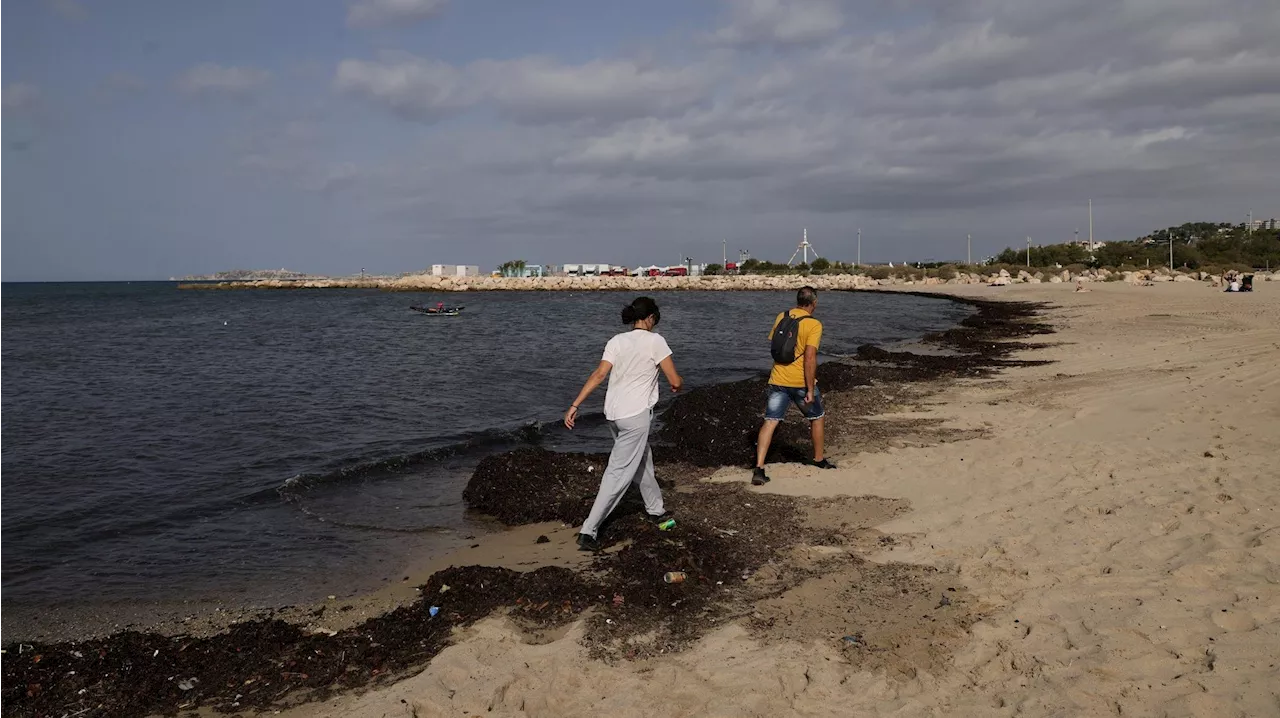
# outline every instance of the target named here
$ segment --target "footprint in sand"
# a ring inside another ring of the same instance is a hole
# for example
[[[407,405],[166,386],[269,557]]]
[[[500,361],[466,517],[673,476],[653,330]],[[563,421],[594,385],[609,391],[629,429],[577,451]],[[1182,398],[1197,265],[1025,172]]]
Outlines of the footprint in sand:
[[[1212,619],[1213,623],[1223,630],[1230,632],[1245,632],[1254,630],[1258,625],[1251,615],[1245,612],[1226,609],[1214,613]]]

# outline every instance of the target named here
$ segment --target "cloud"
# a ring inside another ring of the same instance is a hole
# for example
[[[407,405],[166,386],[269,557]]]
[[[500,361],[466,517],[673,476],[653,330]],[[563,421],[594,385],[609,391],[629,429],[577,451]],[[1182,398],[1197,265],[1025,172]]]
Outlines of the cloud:
[[[489,99],[503,112],[520,121],[537,123],[585,119],[612,121],[637,117],[660,116],[683,111],[708,97],[712,89],[715,71],[711,66],[666,67],[630,60],[595,60],[576,65],[565,65],[546,57],[529,57],[511,61],[475,63],[471,69],[480,86],[486,88]]]
[[[4,87],[2,95],[2,104],[4,113],[27,113],[35,111],[41,104],[41,93],[36,86],[24,83],[10,83]]]
[[[354,27],[366,27],[415,24],[437,15],[447,5],[447,0],[358,0],[350,5],[347,17],[347,25]]]
[[[770,44],[779,45],[796,45],[809,44],[829,37],[840,30],[845,20],[841,6],[833,0],[729,0],[730,22],[711,34],[711,41],[731,45]]]
[[[837,147],[825,133],[799,128],[772,127],[755,129],[725,127],[719,131],[707,133],[695,117],[673,122],[653,119],[630,123],[607,135],[591,137],[553,162],[553,167],[610,176],[631,176],[663,180],[747,180],[805,168],[827,155]]]
[[[1070,0],[1051,4],[982,0],[785,3],[760,1],[730,4],[726,20],[678,46],[680,51],[574,61],[542,55],[454,64],[405,54],[342,61],[333,77],[336,90],[403,119],[404,153],[375,169],[315,150],[303,186],[344,186],[353,176],[375,215],[412,237],[427,227],[440,236],[484,236],[491,241],[589,245],[601,233],[656,253],[690,242],[699,233],[748,239],[787,236],[802,225],[821,238],[865,227],[869,235],[926,245],[965,226],[977,237],[1069,237],[1091,196],[1107,236],[1136,235],[1159,223],[1223,216],[1244,204],[1263,205],[1280,152],[1273,119],[1280,111],[1280,11],[1263,0],[1229,0],[1220,8],[1193,2]],[[1108,204],[1124,202],[1126,215],[1106,218]],[[614,255],[609,261],[647,261],[647,257]],[[469,112],[468,122],[439,122]]]
[[[180,75],[177,81],[177,86],[182,92],[193,95],[247,96],[266,85],[270,79],[270,74],[265,71],[248,67],[228,67],[210,63],[203,63],[189,69]]]
[[[104,79],[103,88],[106,92],[112,95],[130,95],[140,93],[147,89],[146,83],[139,77],[127,72],[113,72]]]
[[[320,193],[332,193],[355,186],[368,177],[368,172],[356,163],[342,156],[331,132],[314,121],[303,119],[296,119],[279,124],[266,123],[256,129],[237,136],[230,143],[230,151],[237,157],[239,166],[257,176],[283,179],[291,188]]]
[[[473,87],[460,71],[446,63],[406,56],[384,62],[349,59],[339,63],[334,83],[337,90],[368,99],[404,118],[431,122],[469,107],[479,100],[477,88]]]
[[[88,18],[88,11],[81,3],[74,0],[45,0],[46,4],[55,12],[66,19],[78,21]]]
[[[503,115],[518,122],[533,124],[583,120],[607,122],[682,112],[707,98],[712,90],[717,70],[710,63],[671,68],[633,60],[595,60],[571,66],[547,57],[528,57],[506,61],[482,60],[460,68],[442,62],[406,55],[393,55],[381,61],[350,59],[340,62],[334,81],[338,90],[368,99],[403,117],[428,122],[486,103]]]

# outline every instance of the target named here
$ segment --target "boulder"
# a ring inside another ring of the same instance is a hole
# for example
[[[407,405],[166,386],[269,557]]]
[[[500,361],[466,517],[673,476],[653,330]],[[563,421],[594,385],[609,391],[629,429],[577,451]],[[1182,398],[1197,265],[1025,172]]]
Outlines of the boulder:
[[[1052,275],[1054,276],[1049,277],[1048,282],[1051,283],[1064,283],[1061,277],[1057,275]]]

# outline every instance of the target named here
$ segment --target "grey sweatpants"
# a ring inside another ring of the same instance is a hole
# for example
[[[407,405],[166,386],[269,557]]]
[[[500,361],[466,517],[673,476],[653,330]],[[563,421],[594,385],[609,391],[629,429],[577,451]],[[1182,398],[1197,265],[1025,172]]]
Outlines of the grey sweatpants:
[[[589,516],[579,532],[595,538],[601,524],[616,507],[632,483],[638,484],[647,511],[650,515],[658,516],[664,513],[663,499],[655,477],[651,451],[648,445],[648,436],[652,420],[652,410],[641,414],[608,422],[615,442],[595,500]]]

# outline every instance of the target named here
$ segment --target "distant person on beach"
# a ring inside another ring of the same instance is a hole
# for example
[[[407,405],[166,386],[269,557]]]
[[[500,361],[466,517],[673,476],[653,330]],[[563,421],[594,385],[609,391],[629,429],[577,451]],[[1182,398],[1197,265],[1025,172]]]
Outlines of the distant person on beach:
[[[676,371],[667,341],[653,330],[661,318],[657,303],[647,297],[640,297],[622,309],[622,323],[631,325],[631,330],[614,336],[606,345],[601,362],[589,377],[564,417],[566,427],[573,430],[581,403],[607,378],[609,382],[605,399],[605,414],[614,443],[594,504],[578,535],[578,545],[581,550],[597,551],[601,549],[598,533],[601,524],[617,506],[632,483],[638,484],[648,516],[658,524],[669,518],[655,476],[651,450],[647,443],[658,393],[658,370],[664,374],[673,393],[682,389],[682,379]]]
[[[796,307],[778,315],[769,334],[774,362],[768,385],[765,419],[758,436],[756,463],[752,479],[753,485],[763,485],[770,480],[765,471],[765,461],[776,427],[783,419],[790,404],[794,404],[809,422],[814,454],[812,465],[821,468],[836,468],[824,456],[824,409],[820,392],[816,383],[817,355],[823,329],[821,322],[813,317],[817,303],[817,291],[807,285],[797,292]]]

